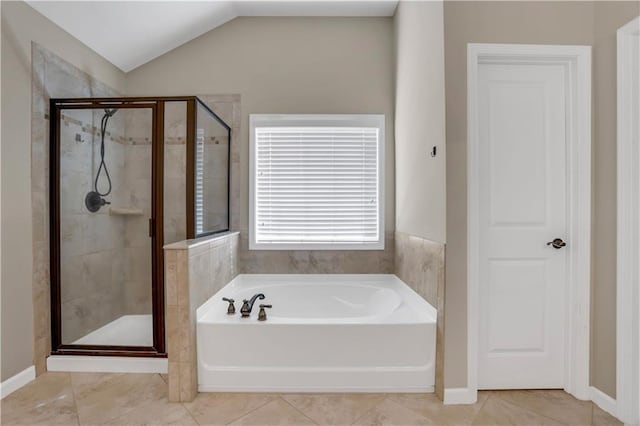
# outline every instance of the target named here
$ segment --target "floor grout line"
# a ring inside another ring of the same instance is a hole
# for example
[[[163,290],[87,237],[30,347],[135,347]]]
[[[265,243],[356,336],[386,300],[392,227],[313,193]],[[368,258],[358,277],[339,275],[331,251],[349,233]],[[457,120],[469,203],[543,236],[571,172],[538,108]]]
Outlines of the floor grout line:
[[[369,413],[379,406],[383,404],[385,401],[412,413],[413,414],[427,421],[430,421],[427,417],[415,410],[411,408],[407,407],[400,403],[393,400],[392,398],[394,394],[385,394],[385,397],[378,403],[373,406],[368,410],[356,419],[351,425],[355,424]]]
[[[270,399],[251,410],[225,423],[225,425],[228,425],[246,416],[263,407],[277,399],[277,397],[273,397],[275,398]]]
[[[499,399],[504,403],[511,405],[519,409],[532,414],[538,415],[545,418],[553,421],[559,423],[570,426],[570,423],[563,419],[558,419],[545,414],[545,412],[539,412],[529,407],[524,406],[515,402],[510,401],[497,397]],[[590,409],[593,410],[593,408]]]
[[[187,408],[183,402],[179,402],[179,403],[186,411],[193,420],[196,425],[200,425],[200,424],[191,411]],[[197,399],[197,394],[196,397]],[[194,399],[195,401],[195,398]]]
[[[367,410],[361,415],[356,418],[350,425],[354,425],[355,424],[373,410],[380,405],[385,401],[386,401],[389,396],[388,394],[384,394],[384,396],[379,402],[375,404]]]
[[[79,411],[77,401],[73,384],[72,380],[72,376],[70,372],[67,373],[67,374],[69,378],[69,382],[71,390],[73,400],[75,409],[78,426],[81,426]]]
[[[295,410],[311,421],[313,424],[318,425],[319,425],[319,423],[312,419],[303,412],[288,401],[280,395],[279,394],[279,398],[294,409]]]

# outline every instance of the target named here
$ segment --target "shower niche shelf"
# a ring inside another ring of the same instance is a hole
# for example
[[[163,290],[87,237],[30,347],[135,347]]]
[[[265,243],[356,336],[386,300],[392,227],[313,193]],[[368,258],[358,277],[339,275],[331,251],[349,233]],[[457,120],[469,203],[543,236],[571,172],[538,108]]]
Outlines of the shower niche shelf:
[[[141,209],[130,208],[118,207],[111,207],[109,211],[109,214],[113,216],[142,216],[143,214],[143,210]]]

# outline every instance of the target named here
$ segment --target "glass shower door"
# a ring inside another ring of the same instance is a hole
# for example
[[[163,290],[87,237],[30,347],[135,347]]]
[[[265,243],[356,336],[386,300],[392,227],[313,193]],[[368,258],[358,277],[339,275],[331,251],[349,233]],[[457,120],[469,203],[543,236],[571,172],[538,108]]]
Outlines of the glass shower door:
[[[153,217],[153,171],[154,105],[140,106],[115,105],[111,107],[89,108],[85,107],[61,108],[58,116],[59,136],[59,281],[61,345],[92,347],[108,346],[150,348],[154,346],[152,287],[153,246],[149,219]]]

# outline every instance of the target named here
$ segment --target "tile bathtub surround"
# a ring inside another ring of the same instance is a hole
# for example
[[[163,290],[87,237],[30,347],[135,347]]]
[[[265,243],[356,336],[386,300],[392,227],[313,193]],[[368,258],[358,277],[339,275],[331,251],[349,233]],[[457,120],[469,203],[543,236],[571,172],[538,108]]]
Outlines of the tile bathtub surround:
[[[438,309],[438,284],[444,279],[444,244],[435,242],[412,235],[407,234],[400,232],[395,232],[395,274],[431,304]]]
[[[385,232],[385,250],[249,250],[248,233],[245,229],[240,234],[240,263],[241,273],[278,273],[301,274],[337,274],[341,273],[382,274],[394,274],[394,237],[392,232]]]
[[[480,391],[476,405],[445,406],[432,394],[281,394],[200,393],[192,402],[170,403],[164,378],[157,374],[54,373],[48,372],[1,401],[1,424],[6,425],[62,424],[67,425],[211,425],[405,425],[505,425],[512,424],[535,425],[563,425],[598,426],[622,424],[590,402],[580,401],[560,390],[543,391]]]
[[[32,281],[34,313],[34,361],[37,375],[46,370],[46,357],[51,350],[50,305],[49,236],[49,98],[104,96],[119,96],[117,92],[78,69],[54,54],[32,42],[32,91],[31,150],[31,172],[33,239],[33,277]],[[88,133],[93,133],[91,129],[87,129]]]
[[[394,273],[426,300],[437,309],[436,360],[436,369],[435,392],[442,400],[444,393],[444,315],[445,281],[445,245],[443,244],[400,232],[395,232],[395,250]]]
[[[238,274],[238,249],[239,233],[233,233],[180,242],[165,246],[166,325],[167,347],[169,367],[168,374],[168,399],[174,402],[190,402],[197,396],[196,324],[196,309]]]

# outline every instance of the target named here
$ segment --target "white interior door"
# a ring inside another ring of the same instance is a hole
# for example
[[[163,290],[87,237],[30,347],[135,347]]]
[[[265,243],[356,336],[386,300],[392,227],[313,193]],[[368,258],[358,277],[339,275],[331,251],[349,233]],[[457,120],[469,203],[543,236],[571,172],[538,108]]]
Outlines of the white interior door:
[[[558,238],[566,240],[567,230],[567,128],[567,72],[565,66],[550,64],[481,62],[478,66],[478,88],[479,232],[479,290],[478,389],[562,388],[564,376],[565,295],[567,286],[567,255],[572,241],[566,241],[567,247],[557,249],[546,243]]]

